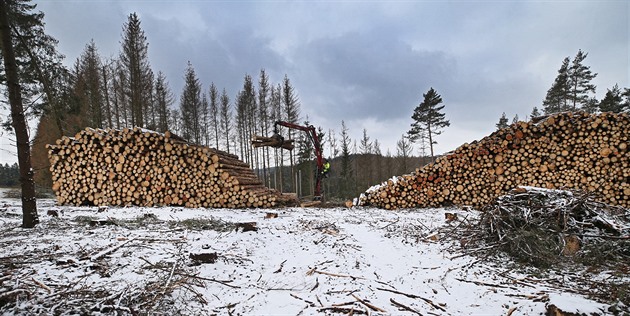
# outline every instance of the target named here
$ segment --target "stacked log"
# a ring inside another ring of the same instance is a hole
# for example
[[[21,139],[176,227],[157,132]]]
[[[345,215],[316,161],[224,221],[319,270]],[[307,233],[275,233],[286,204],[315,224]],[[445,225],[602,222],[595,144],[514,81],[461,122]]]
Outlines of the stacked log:
[[[460,146],[454,151],[439,158],[433,163],[417,169],[413,173],[393,178],[387,182],[369,189],[359,197],[358,205],[373,206],[387,209],[446,206],[451,205],[481,207],[518,186],[529,186],[553,189],[576,189],[594,193],[599,201],[630,208],[630,154],[628,150],[630,135],[630,121],[628,113],[616,114],[612,113],[592,114],[581,112],[567,112],[534,119],[529,122],[517,122],[478,141]]]
[[[182,139],[168,132],[163,134],[139,128],[116,130],[108,130],[88,128],[77,133],[74,137],[64,137],[56,141],[56,145],[48,145],[54,191],[60,205],[127,205],[150,206],[168,205],[192,207],[236,208],[255,207],[271,207],[292,202],[284,196],[265,187],[248,164],[241,161],[237,156],[211,148],[189,144]]]

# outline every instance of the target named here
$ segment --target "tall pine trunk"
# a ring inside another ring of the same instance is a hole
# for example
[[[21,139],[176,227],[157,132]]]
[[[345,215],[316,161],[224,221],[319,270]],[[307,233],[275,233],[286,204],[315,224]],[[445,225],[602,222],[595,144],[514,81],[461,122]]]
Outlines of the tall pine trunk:
[[[6,0],[0,0],[0,32],[2,53],[4,57],[4,64],[6,73],[10,107],[11,107],[12,124],[16,135],[22,197],[23,227],[28,228],[34,227],[39,221],[37,212],[33,174],[31,163],[30,143],[24,111],[23,107],[16,60],[11,38],[10,26],[8,20],[7,5]]]

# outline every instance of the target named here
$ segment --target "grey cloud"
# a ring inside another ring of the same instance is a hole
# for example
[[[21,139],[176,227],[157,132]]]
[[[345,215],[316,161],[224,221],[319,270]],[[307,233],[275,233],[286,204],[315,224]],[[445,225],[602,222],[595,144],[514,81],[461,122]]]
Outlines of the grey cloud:
[[[443,52],[415,51],[407,44],[388,34],[349,33],[339,37],[318,39],[306,44],[295,53],[298,64],[308,67],[303,73],[310,78],[299,78],[300,81],[309,82],[307,94],[321,95],[320,100],[334,116],[359,118],[373,116],[387,119],[403,115],[418,104],[422,92],[426,92],[430,86],[443,82],[453,74],[455,61]]]

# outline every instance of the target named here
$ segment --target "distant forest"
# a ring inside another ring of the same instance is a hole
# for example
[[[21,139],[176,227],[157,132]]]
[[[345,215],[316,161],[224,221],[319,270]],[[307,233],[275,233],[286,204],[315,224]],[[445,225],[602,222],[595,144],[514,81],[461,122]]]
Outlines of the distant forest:
[[[13,165],[5,164],[4,165],[0,164],[0,187],[15,187],[19,185],[19,171],[18,164],[14,163]]]
[[[53,143],[64,135],[72,136],[86,127],[119,129],[136,126],[161,132],[170,131],[195,144],[212,147],[237,155],[254,169],[269,187],[306,196],[312,194],[315,169],[313,147],[303,132],[281,128],[282,137],[296,140],[296,148],[289,152],[270,148],[253,149],[250,142],[253,135],[271,136],[274,122],[283,121],[301,125],[317,124],[301,114],[301,105],[298,94],[287,74],[280,82],[272,82],[263,68],[256,77],[245,74],[242,89],[232,94],[212,83],[201,83],[192,63],[188,63],[183,75],[185,81],[177,99],[170,88],[168,80],[162,72],[151,67],[148,56],[149,45],[137,13],[131,13],[122,27],[121,47],[117,56],[102,57],[94,41],[88,42],[71,69],[63,65],[63,56],[56,51],[57,41],[44,33],[43,14],[31,19],[16,19],[16,28],[21,34],[16,50],[23,93],[24,104],[30,104],[27,114],[41,116],[33,144],[32,161],[36,183],[50,187],[51,178],[45,145]],[[446,128],[450,124],[444,116],[441,97],[432,87],[411,116],[413,123],[409,132],[401,136],[394,151],[383,152],[378,139],[371,139],[364,128],[362,139],[353,140],[343,119],[338,130],[317,128],[324,155],[331,160],[332,169],[323,187],[326,197],[343,199],[355,197],[370,186],[386,180],[393,176],[408,173],[433,160],[433,146],[441,131],[434,128]],[[587,55],[580,50],[572,62],[567,56],[560,68],[556,79],[543,102],[543,114],[571,110],[604,111],[628,111],[630,93],[615,86],[607,94],[605,99],[598,101],[593,98],[595,87],[590,82],[596,75],[583,62]],[[506,127],[508,121],[504,113],[496,128]],[[27,11],[34,8],[30,4],[13,9]],[[535,107],[531,117],[542,113]]]
[[[41,57],[44,63],[56,67],[56,80],[46,96],[55,101],[41,104],[42,114],[35,138],[32,158],[36,182],[41,185],[51,186],[51,178],[45,144],[53,143],[63,135],[72,136],[86,127],[119,129],[137,126],[161,132],[170,131],[192,143],[212,147],[237,155],[254,169],[269,187],[306,196],[312,194],[315,169],[313,146],[303,132],[284,128],[279,131],[284,138],[295,140],[296,148],[291,151],[272,149],[255,149],[249,144],[253,135],[271,136],[274,122],[283,121],[301,125],[312,125],[308,118],[302,117],[299,97],[287,74],[280,83],[272,83],[263,68],[256,78],[245,74],[243,86],[235,95],[229,95],[225,88],[201,83],[190,61],[184,73],[185,84],[179,98],[175,97],[164,74],[151,68],[148,58],[148,43],[138,16],[132,12],[122,27],[120,55],[109,58],[100,57],[96,44],[90,41],[71,69],[62,68],[60,55],[51,54]],[[386,180],[396,174],[409,173],[430,159],[414,155],[411,141],[402,134],[395,152],[382,152],[378,140],[370,138],[364,129],[362,140],[351,140],[346,123],[342,121],[339,131],[318,129],[324,156],[331,160],[331,170],[322,190],[330,199],[355,197],[372,185]],[[48,42],[54,48],[54,42]]]

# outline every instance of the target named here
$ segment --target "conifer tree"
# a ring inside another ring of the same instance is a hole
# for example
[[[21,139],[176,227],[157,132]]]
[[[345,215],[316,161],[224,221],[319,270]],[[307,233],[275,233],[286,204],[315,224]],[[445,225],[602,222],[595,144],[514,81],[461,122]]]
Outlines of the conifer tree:
[[[212,131],[213,129],[213,134],[214,138],[215,148],[219,149],[219,137],[220,139],[219,130],[219,104],[220,100],[219,93],[217,88],[214,83],[211,83],[209,90],[209,99],[210,105],[209,109],[210,117],[210,126]]]
[[[86,46],[83,52],[77,61],[74,74],[75,81],[74,84],[75,93],[79,100],[81,115],[84,117],[86,126],[97,128],[103,128],[106,120],[104,116],[105,100],[101,73],[102,63],[95,43],[92,39]]]
[[[128,16],[128,20],[123,27],[123,34],[122,51],[120,55],[120,59],[123,73],[121,78],[124,84],[123,88],[126,98],[129,117],[129,123],[133,126],[145,127],[144,119],[149,106],[153,75],[150,66],[148,58],[148,44],[147,39],[141,27],[138,15],[134,12]]]
[[[165,76],[162,72],[158,72],[158,73],[155,85],[155,98],[157,114],[157,131],[162,132],[166,132],[169,128],[168,119],[170,115],[170,108],[174,101],[174,96],[171,91]]]
[[[583,62],[588,55],[588,53],[583,53],[580,49],[573,60],[570,68],[569,69],[569,77],[570,91],[569,89],[568,99],[572,106],[573,111],[577,110],[587,105],[589,101],[589,97],[590,93],[595,94],[596,86],[590,82],[597,76],[597,73],[592,73],[589,66],[585,66]]]
[[[232,113],[230,104],[230,100],[226,90],[223,89],[220,99],[220,123],[222,135],[222,139],[224,140],[225,144],[225,149],[229,154],[231,146],[230,141],[232,129]]]
[[[570,88],[569,77],[569,64],[570,60],[567,56],[563,61],[552,86],[547,92],[545,99],[543,102],[543,109],[546,115],[547,114],[562,112],[568,110],[567,105],[567,97]]]
[[[353,182],[352,176],[353,174],[351,156],[351,140],[349,134],[349,130],[346,125],[342,119],[342,124],[340,136],[341,161],[341,168],[340,172],[341,180],[340,187],[341,195],[344,197],[349,196],[353,193],[351,190],[351,185]]]
[[[180,108],[182,119],[182,137],[191,142],[198,144],[202,144],[201,130],[202,108],[201,85],[192,65],[189,61],[184,77],[185,84],[180,99]]]
[[[441,134],[443,128],[450,126],[450,122],[445,119],[445,114],[441,112],[445,106],[439,106],[442,102],[441,96],[431,87],[427,93],[423,95],[424,99],[414,110],[412,117],[414,121],[411,125],[411,128],[408,132],[408,137],[411,142],[417,141],[420,134],[424,131],[427,134],[432,160],[434,156],[434,152],[433,145],[436,144],[435,137]]]
[[[598,105],[600,112],[608,112],[621,113],[626,109],[626,105],[623,101],[622,93],[617,84],[611,89],[607,89],[605,96]]]
[[[573,111],[581,109],[591,111],[596,104],[590,94],[595,94],[595,86],[590,81],[598,75],[591,72],[590,67],[584,65],[582,61],[589,55],[579,50],[571,63],[569,56],[564,59],[556,77],[543,102],[543,109],[545,114],[557,113],[567,111]]]
[[[26,228],[33,228],[39,221],[37,210],[31,158],[30,142],[23,101],[27,101],[41,90],[49,90],[45,94],[49,102],[55,102],[55,97],[49,92],[53,87],[45,77],[46,65],[42,61],[51,56],[58,56],[55,49],[56,41],[43,32],[43,13],[32,13],[36,6],[24,1],[0,0],[0,50],[3,60],[1,82],[6,86],[11,113],[12,126],[16,136],[19,168],[20,174],[22,210],[23,219],[22,226]],[[50,48],[50,51],[40,51],[40,55],[34,54],[37,50],[45,47]],[[48,56],[43,56],[43,52],[47,52]],[[38,89],[37,85],[44,86]]]
[[[299,99],[286,73],[282,85],[282,103],[284,110],[284,114],[286,122],[297,124],[299,120],[300,110],[300,104]],[[291,179],[295,176],[293,152],[289,151],[289,158],[291,173]],[[291,139],[293,134],[292,130],[288,128],[288,138]]]
[[[534,108],[533,108],[531,113],[530,114],[530,119],[535,118],[541,116],[541,114],[539,110],[535,105]]]
[[[505,112],[503,112],[501,117],[496,125],[497,130],[499,130],[508,127],[508,120]]]

